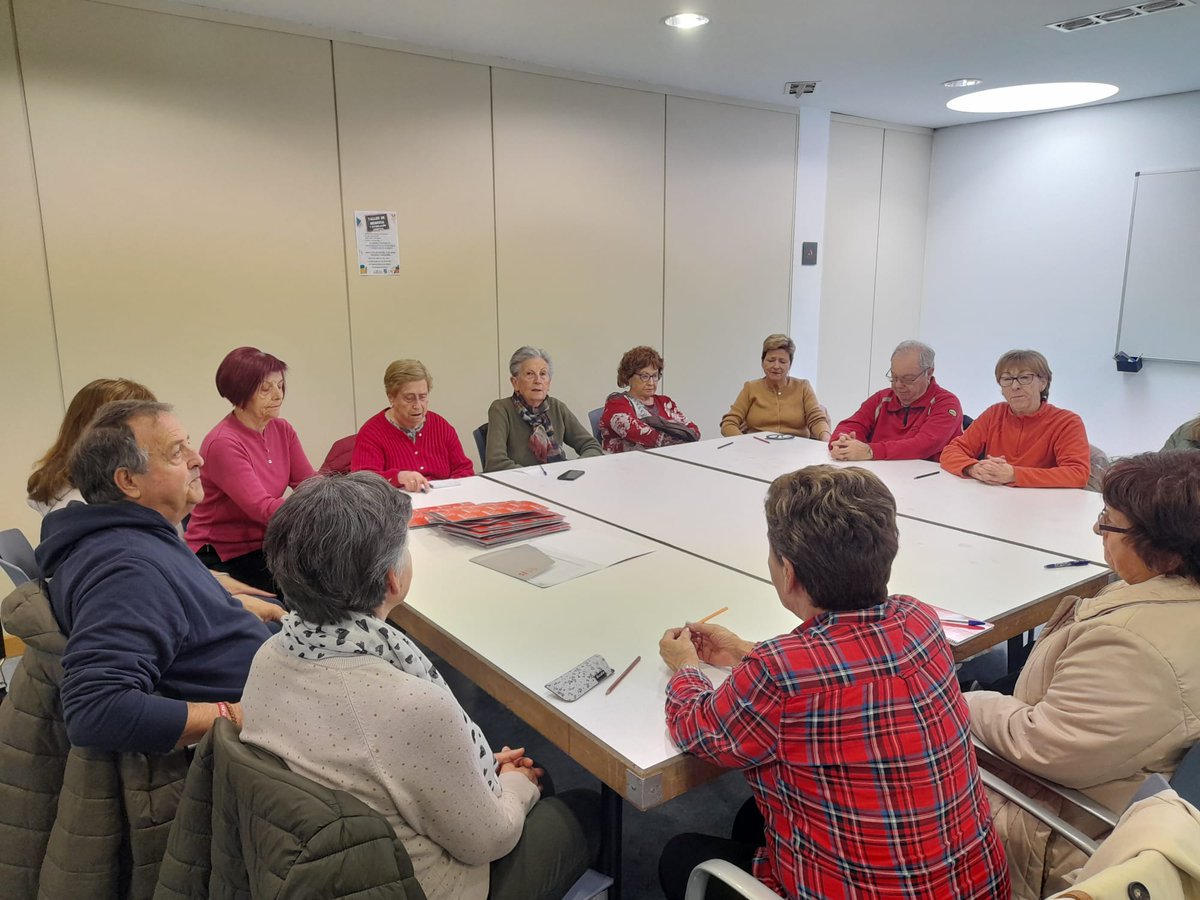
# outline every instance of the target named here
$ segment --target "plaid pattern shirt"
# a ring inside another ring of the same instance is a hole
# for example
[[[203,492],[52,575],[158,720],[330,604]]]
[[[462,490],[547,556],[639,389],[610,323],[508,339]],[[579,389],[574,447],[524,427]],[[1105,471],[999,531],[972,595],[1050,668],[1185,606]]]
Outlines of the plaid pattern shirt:
[[[787,634],[758,644],[717,690],[696,667],[682,667],[668,683],[666,708],[669,733],[681,748],[717,765],[743,769],[764,817],[767,845],[755,856],[754,876],[789,898],[1008,898],[1011,893],[1005,858],[994,829],[969,738],[968,709],[957,685],[951,653],[935,613],[910,597],[896,596],[865,610],[821,613]]]

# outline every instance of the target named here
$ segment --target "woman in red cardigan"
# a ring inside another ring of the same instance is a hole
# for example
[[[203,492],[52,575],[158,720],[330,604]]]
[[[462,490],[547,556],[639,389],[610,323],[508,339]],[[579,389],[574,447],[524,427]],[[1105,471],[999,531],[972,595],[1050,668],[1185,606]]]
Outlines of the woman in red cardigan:
[[[465,455],[455,429],[443,418],[428,409],[433,377],[419,360],[403,359],[392,362],[385,371],[384,384],[389,406],[365,422],[358,433],[351,460],[351,471],[375,471],[398,488],[411,492],[428,491],[430,480],[473,476],[473,464]]]
[[[617,372],[617,385],[628,390],[609,394],[599,424],[602,448],[607,454],[663,446],[699,440],[699,428],[683,414],[669,397],[657,393],[664,365],[661,355],[650,346],[637,346],[626,352],[620,361]]]
[[[950,441],[943,451],[940,460],[942,468],[954,474],[990,484],[1023,487],[1086,487],[1090,473],[1090,448],[1083,423],[1078,415],[1047,403],[1052,374],[1045,356],[1034,350],[1010,350],[996,364],[995,375],[1005,400],[986,409],[962,435]]]

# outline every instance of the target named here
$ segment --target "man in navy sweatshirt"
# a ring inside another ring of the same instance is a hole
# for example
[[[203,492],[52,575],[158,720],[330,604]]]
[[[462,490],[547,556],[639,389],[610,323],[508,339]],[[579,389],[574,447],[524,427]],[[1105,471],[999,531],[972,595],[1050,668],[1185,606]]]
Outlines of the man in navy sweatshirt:
[[[67,638],[61,696],[68,737],[73,745],[113,751],[164,752],[196,742],[220,715],[240,723],[240,698],[254,653],[271,633],[263,621],[226,592],[179,536],[177,526],[203,497],[199,471],[204,461],[190,445],[187,434],[166,404],[132,400],[111,403],[102,408],[73,451],[69,471],[88,504],[73,503],[46,516],[36,557],[48,579],[52,609]]]

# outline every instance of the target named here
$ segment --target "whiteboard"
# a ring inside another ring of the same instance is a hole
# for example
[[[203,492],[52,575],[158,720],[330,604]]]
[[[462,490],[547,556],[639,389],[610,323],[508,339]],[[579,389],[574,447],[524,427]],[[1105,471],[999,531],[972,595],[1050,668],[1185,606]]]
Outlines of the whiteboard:
[[[1200,169],[1136,173],[1117,346],[1117,350],[1151,359],[1200,362]]]

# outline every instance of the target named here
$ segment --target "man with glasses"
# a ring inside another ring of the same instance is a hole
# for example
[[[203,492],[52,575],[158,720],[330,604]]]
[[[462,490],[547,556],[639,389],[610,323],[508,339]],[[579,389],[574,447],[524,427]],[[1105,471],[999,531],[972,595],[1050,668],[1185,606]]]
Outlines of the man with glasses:
[[[836,460],[854,461],[874,459],[926,459],[938,462],[941,451],[951,439],[962,433],[961,404],[955,395],[938,385],[934,377],[934,350],[925,344],[914,340],[900,342],[891,356],[891,368],[885,376],[892,386],[874,394],[863,403],[854,415],[839,423],[833,430],[834,437],[829,444],[831,457]]]

